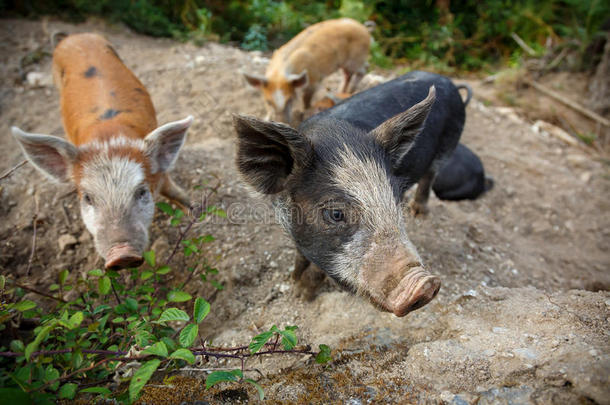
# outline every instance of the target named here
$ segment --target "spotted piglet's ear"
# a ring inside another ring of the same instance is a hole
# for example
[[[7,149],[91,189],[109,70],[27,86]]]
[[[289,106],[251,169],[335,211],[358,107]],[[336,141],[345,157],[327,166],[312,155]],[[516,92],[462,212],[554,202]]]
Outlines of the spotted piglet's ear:
[[[153,173],[170,171],[178,156],[179,152],[185,141],[186,137],[186,133],[193,121],[193,117],[189,116],[185,119],[168,123],[159,127],[146,136],[145,141],[147,145],[146,153],[151,158],[151,170]]]
[[[31,163],[42,173],[53,181],[65,183],[70,181],[71,169],[71,165],[76,159],[78,153],[78,149],[66,140],[55,136],[40,134],[27,133],[16,127],[12,127],[11,129],[14,137],[18,142],[27,160]]]

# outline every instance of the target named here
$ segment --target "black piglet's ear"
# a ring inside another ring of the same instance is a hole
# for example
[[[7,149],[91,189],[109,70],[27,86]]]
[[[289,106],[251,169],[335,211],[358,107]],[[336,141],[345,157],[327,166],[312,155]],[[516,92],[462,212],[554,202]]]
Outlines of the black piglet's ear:
[[[430,86],[428,94],[426,98],[417,104],[405,111],[387,120],[381,124],[371,132],[381,145],[385,148],[392,158],[394,165],[398,164],[411,148],[415,142],[418,135],[424,127],[428,115],[431,110],[435,100],[436,92],[435,86]]]
[[[246,182],[260,192],[264,194],[274,194],[283,190],[287,179],[296,168],[306,166],[312,157],[312,147],[309,141],[290,126],[280,123],[260,120],[251,116],[237,115],[234,118],[234,126],[238,136],[237,155],[237,167]]]

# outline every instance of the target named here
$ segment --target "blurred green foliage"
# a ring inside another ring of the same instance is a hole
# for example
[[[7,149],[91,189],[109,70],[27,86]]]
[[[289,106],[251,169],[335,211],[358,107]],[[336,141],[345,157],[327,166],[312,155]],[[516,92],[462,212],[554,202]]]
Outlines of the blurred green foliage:
[[[136,31],[155,36],[170,36],[180,39],[213,39],[238,44],[248,50],[267,50],[276,48],[312,23],[342,16],[354,18],[362,22],[369,20],[376,22],[374,36],[376,41],[372,51],[372,63],[386,68],[395,62],[432,67],[441,70],[465,69],[476,70],[494,63],[514,64],[523,51],[511,37],[513,31],[539,54],[543,53],[545,44],[550,37],[555,44],[571,47],[578,52],[582,61],[591,60],[584,57],[588,46],[602,35],[600,28],[610,17],[610,2],[606,0],[325,0],[296,0],[290,1],[254,0],[0,0],[0,14],[34,17],[42,15],[56,15],[71,21],[79,21],[93,14],[124,23]],[[577,67],[588,67],[585,62]]]

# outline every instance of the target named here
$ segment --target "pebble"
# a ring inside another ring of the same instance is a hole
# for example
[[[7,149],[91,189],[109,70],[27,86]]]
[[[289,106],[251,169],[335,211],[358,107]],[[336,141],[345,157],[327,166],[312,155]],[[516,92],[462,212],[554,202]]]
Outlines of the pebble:
[[[50,75],[40,72],[32,71],[27,74],[26,78],[27,84],[33,87],[41,87],[48,86],[52,85],[52,79]]]
[[[532,360],[537,358],[537,356],[535,352],[528,348],[518,348],[513,350],[513,353],[519,357],[524,359],[528,359]]]
[[[496,334],[505,333],[509,331],[507,328],[499,327],[493,327],[492,329],[493,333],[498,333]]]
[[[58,242],[59,248],[61,253],[62,253],[68,248],[76,244],[77,242],[76,238],[73,235],[69,234],[64,234],[59,237]]]

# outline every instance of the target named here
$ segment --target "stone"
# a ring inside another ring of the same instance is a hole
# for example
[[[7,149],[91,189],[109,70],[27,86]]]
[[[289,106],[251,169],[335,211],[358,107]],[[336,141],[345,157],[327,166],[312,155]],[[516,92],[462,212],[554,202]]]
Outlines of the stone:
[[[64,234],[59,237],[58,242],[60,253],[63,253],[66,249],[71,247],[77,244],[77,240],[73,235],[69,234]]]

